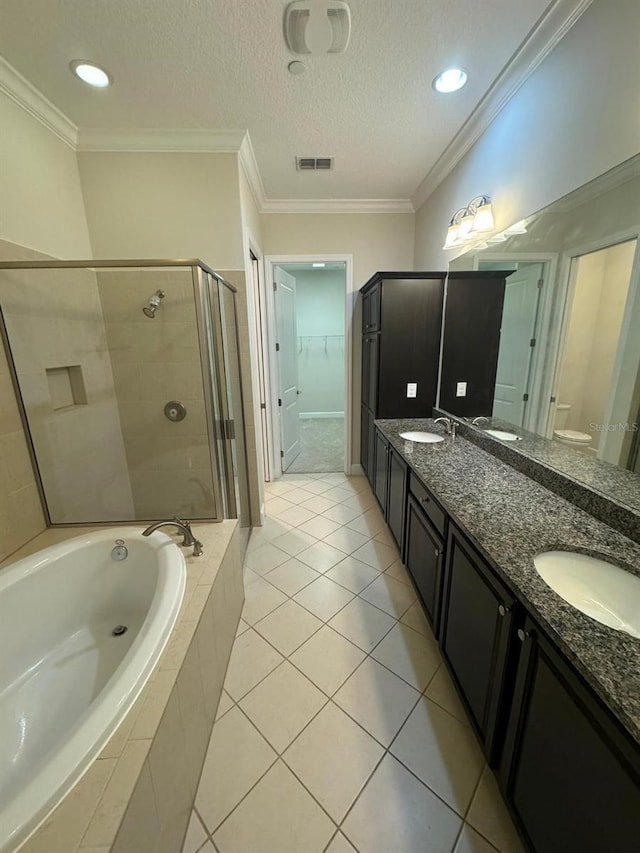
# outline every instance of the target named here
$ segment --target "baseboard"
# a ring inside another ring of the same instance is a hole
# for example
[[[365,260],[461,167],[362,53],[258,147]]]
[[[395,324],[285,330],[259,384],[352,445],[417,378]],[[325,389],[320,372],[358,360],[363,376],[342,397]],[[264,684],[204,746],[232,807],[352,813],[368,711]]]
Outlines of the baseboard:
[[[364,470],[361,464],[352,464],[350,470],[350,476],[364,476]]]
[[[301,412],[299,416],[302,419],[334,418],[344,418],[344,412]]]

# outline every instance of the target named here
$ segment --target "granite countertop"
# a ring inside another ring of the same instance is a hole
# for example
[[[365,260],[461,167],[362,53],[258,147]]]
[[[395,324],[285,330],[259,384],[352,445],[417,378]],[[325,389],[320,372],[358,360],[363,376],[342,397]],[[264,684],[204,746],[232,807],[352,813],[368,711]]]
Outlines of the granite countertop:
[[[430,419],[406,419],[402,420],[377,420],[376,425],[501,577],[611,710],[626,730],[640,743],[640,640],[600,624],[566,603],[539,576],[533,565],[534,554],[550,550],[575,550],[602,556],[640,577],[640,546],[571,503],[460,436],[434,444],[419,444],[399,438],[401,431],[422,430],[443,434],[443,427]]]

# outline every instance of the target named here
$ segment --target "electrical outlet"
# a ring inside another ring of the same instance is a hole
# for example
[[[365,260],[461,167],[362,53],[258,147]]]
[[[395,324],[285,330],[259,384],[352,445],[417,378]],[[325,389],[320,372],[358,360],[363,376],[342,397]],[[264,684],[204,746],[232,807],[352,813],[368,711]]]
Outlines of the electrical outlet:
[[[456,389],[456,397],[465,397],[467,393],[467,382],[458,382]]]
[[[407,389],[406,394],[407,398],[417,398],[417,383],[407,383]]]

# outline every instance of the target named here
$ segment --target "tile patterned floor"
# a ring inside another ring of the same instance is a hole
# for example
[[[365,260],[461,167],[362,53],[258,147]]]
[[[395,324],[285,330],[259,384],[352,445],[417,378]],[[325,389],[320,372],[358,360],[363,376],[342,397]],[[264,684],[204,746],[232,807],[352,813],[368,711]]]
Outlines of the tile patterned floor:
[[[266,486],[268,520],[253,532],[244,566],[246,599],[183,853],[484,853],[522,853],[521,846],[445,668],[437,646],[365,479],[336,474],[293,474]]]

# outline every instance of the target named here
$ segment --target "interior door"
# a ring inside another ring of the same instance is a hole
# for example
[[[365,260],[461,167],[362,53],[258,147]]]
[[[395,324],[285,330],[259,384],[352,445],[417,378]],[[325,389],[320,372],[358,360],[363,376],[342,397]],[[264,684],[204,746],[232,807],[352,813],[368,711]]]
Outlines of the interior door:
[[[497,370],[493,415],[515,425],[523,425],[533,359],[538,309],[543,268],[541,264],[526,264],[507,278],[505,292]]]
[[[275,306],[277,341],[277,362],[278,366],[279,400],[282,470],[286,470],[300,453],[300,439],[297,335],[296,318],[296,282],[293,276],[280,267],[275,267]]]

